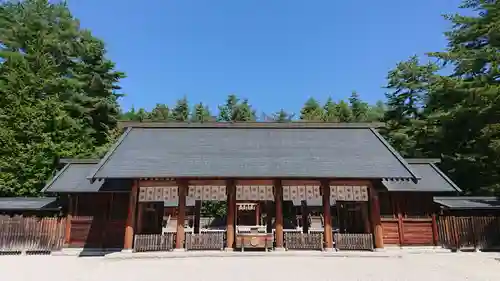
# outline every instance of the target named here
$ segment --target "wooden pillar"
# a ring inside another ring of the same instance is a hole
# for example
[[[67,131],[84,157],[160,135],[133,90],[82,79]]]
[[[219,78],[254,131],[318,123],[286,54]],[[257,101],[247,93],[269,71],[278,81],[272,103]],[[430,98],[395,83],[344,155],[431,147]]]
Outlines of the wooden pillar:
[[[324,227],[324,236],[325,248],[327,251],[333,249],[332,224],[331,226],[332,217],[331,219],[330,196],[330,188],[328,182],[324,181],[321,182],[322,190],[322,203],[323,207]]]
[[[255,217],[256,225],[261,225],[260,218],[260,202],[257,202],[257,205],[255,207]]]
[[[123,249],[127,251],[131,251],[133,246],[134,235],[134,231],[136,212],[138,192],[138,180],[134,180],[132,184],[129,200],[128,213],[126,223],[124,242],[124,246]]]
[[[438,229],[437,225],[436,214],[432,214],[432,222],[433,240],[434,246],[438,246]]]
[[[65,232],[64,243],[66,247],[70,245],[71,233],[71,224],[73,213],[74,208],[73,199],[74,199],[72,195],[68,195],[68,208],[66,217]]]
[[[144,208],[144,203],[138,202],[137,205],[138,210],[137,213],[137,226],[136,233],[138,234],[142,234],[143,232]]]
[[[184,247],[185,234],[184,227],[185,219],[186,205],[186,201],[187,185],[185,181],[178,181],[178,205],[177,226],[175,248],[177,250],[182,250]]]
[[[235,223],[236,201],[236,190],[234,180],[229,180],[226,182],[227,190],[227,210],[226,229],[227,233],[226,246],[226,251],[230,251],[234,249],[235,233]]]
[[[399,245],[403,247],[404,241],[404,224],[403,217],[401,209],[401,205],[403,197],[396,193],[391,195],[392,202],[395,202],[396,212],[397,217],[398,221],[398,229]]]
[[[273,215],[272,208],[272,203],[269,201],[267,201],[266,204],[266,232],[268,233],[272,233],[272,213]]]
[[[380,249],[384,248],[383,235],[383,231],[381,223],[380,210],[379,199],[377,191],[375,190],[373,186],[370,186],[370,191],[369,189],[370,197],[370,205],[371,209],[370,212],[374,238],[374,245],[375,249]]]
[[[284,248],[283,223],[283,189],[282,185],[281,180],[275,180],[274,183],[274,187],[275,193],[274,191],[275,199],[275,225],[276,245],[276,249],[280,250]]]
[[[367,233],[371,233],[370,224],[369,214],[368,209],[368,202],[360,202],[361,205],[361,209],[364,226],[364,232]]]
[[[195,201],[194,220],[194,232],[196,233],[200,233],[200,231],[201,225],[200,227],[201,211],[202,202],[201,200],[197,200]]]
[[[308,222],[309,214],[309,209],[306,200],[302,200],[301,203],[302,222],[302,225],[303,233],[308,233],[309,227],[309,220]]]

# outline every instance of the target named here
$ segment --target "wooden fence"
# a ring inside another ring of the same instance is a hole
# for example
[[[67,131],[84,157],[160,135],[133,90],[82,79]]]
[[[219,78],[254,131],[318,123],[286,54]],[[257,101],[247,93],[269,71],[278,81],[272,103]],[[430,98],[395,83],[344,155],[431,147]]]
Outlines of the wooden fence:
[[[435,246],[437,242],[437,236],[434,218],[382,218],[382,223],[384,239],[384,244],[389,245],[412,246]]]
[[[441,246],[454,250],[467,249],[490,250],[496,250],[500,249],[500,217],[488,216],[470,216],[472,217],[441,216],[438,221],[439,242]]]
[[[61,249],[64,243],[65,219],[52,217],[48,218],[27,217],[17,216],[13,217],[5,216],[0,216],[0,252],[7,253],[16,253],[25,252],[28,254],[42,252],[49,252]]]
[[[294,232],[286,231],[288,232],[284,232],[284,236],[285,248],[293,250],[297,249],[304,250],[323,250],[323,232],[314,232],[310,233]]]
[[[134,242],[134,252],[160,251],[169,251],[173,249],[175,240],[176,232],[168,232],[163,234],[139,234],[135,235]]]
[[[373,250],[373,238],[372,234],[365,234],[343,233],[334,233],[335,248],[339,250]]]
[[[215,230],[213,231],[204,231],[198,234],[192,233],[186,233],[186,237],[185,244],[187,250],[222,250],[224,247],[224,238],[226,231],[224,230]]]

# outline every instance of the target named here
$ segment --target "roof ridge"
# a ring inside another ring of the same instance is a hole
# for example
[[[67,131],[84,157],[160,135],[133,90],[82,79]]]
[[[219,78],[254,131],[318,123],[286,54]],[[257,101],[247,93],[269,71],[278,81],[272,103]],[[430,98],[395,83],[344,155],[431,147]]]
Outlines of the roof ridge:
[[[289,128],[300,129],[298,128],[309,129],[330,129],[337,128],[339,129],[344,128],[349,129],[353,128],[357,129],[366,128],[364,129],[375,128],[379,128],[384,126],[384,123],[378,122],[354,123],[324,122],[205,122],[201,123],[189,122],[146,122],[124,121],[119,122],[119,127],[126,128],[215,128],[224,128],[228,129],[241,128],[260,128],[264,129],[269,128],[281,128],[285,129]]]
[[[414,179],[419,180],[421,179],[421,176],[420,176],[411,169],[409,165],[401,155],[383,138],[374,128],[370,128],[370,130],[386,148],[390,151],[403,166],[414,178]]]

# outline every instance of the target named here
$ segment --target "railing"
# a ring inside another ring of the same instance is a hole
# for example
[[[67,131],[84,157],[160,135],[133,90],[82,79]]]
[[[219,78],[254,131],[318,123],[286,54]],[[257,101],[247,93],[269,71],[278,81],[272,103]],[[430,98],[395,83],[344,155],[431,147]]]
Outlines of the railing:
[[[441,246],[451,249],[461,249],[472,248],[480,250],[500,249],[500,217],[488,216],[456,217],[454,216],[441,216],[438,221],[439,242]]]
[[[315,249],[319,250],[323,249],[323,232],[315,232],[305,233],[293,231],[284,231],[284,237],[285,247],[288,249],[295,249],[308,250]]]
[[[168,232],[163,234],[139,234],[135,235],[134,246],[134,252],[160,251],[168,251],[173,249],[175,240],[176,232]]]
[[[373,250],[373,238],[372,234],[364,234],[342,233],[334,233],[334,240],[336,249],[343,250]]]
[[[19,253],[23,251],[27,253],[48,252],[61,249],[64,242],[65,220],[64,218],[48,218],[26,217],[18,216],[14,217],[4,216],[0,216],[0,252],[7,253]]]
[[[187,250],[220,250],[224,248],[224,238],[226,231],[224,230],[201,230],[201,233],[197,234],[193,233],[186,233],[186,238],[185,245]]]

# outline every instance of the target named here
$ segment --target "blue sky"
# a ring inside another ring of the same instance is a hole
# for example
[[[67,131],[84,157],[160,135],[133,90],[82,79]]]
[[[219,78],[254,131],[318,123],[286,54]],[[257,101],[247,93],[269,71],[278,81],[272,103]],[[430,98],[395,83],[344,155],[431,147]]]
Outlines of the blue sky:
[[[411,56],[444,49],[446,42],[443,32],[449,27],[449,23],[442,19],[441,14],[457,11],[460,0],[424,0],[412,1],[390,0],[374,1],[292,0],[168,0],[132,1],[104,0],[68,0],[69,6],[75,16],[80,19],[82,27],[90,29],[93,34],[106,42],[109,56],[128,77],[120,83],[126,96],[120,102],[125,110],[132,106],[150,108],[157,103],[175,104],[176,100],[186,95],[191,103],[204,101],[214,112],[230,93],[249,99],[250,103],[261,112],[272,113],[282,108],[291,112],[298,112],[305,101],[312,96],[323,102],[329,95],[336,99],[347,98],[353,89],[358,91],[362,98],[372,103],[379,99],[384,99],[384,86],[387,73],[398,62]]]

